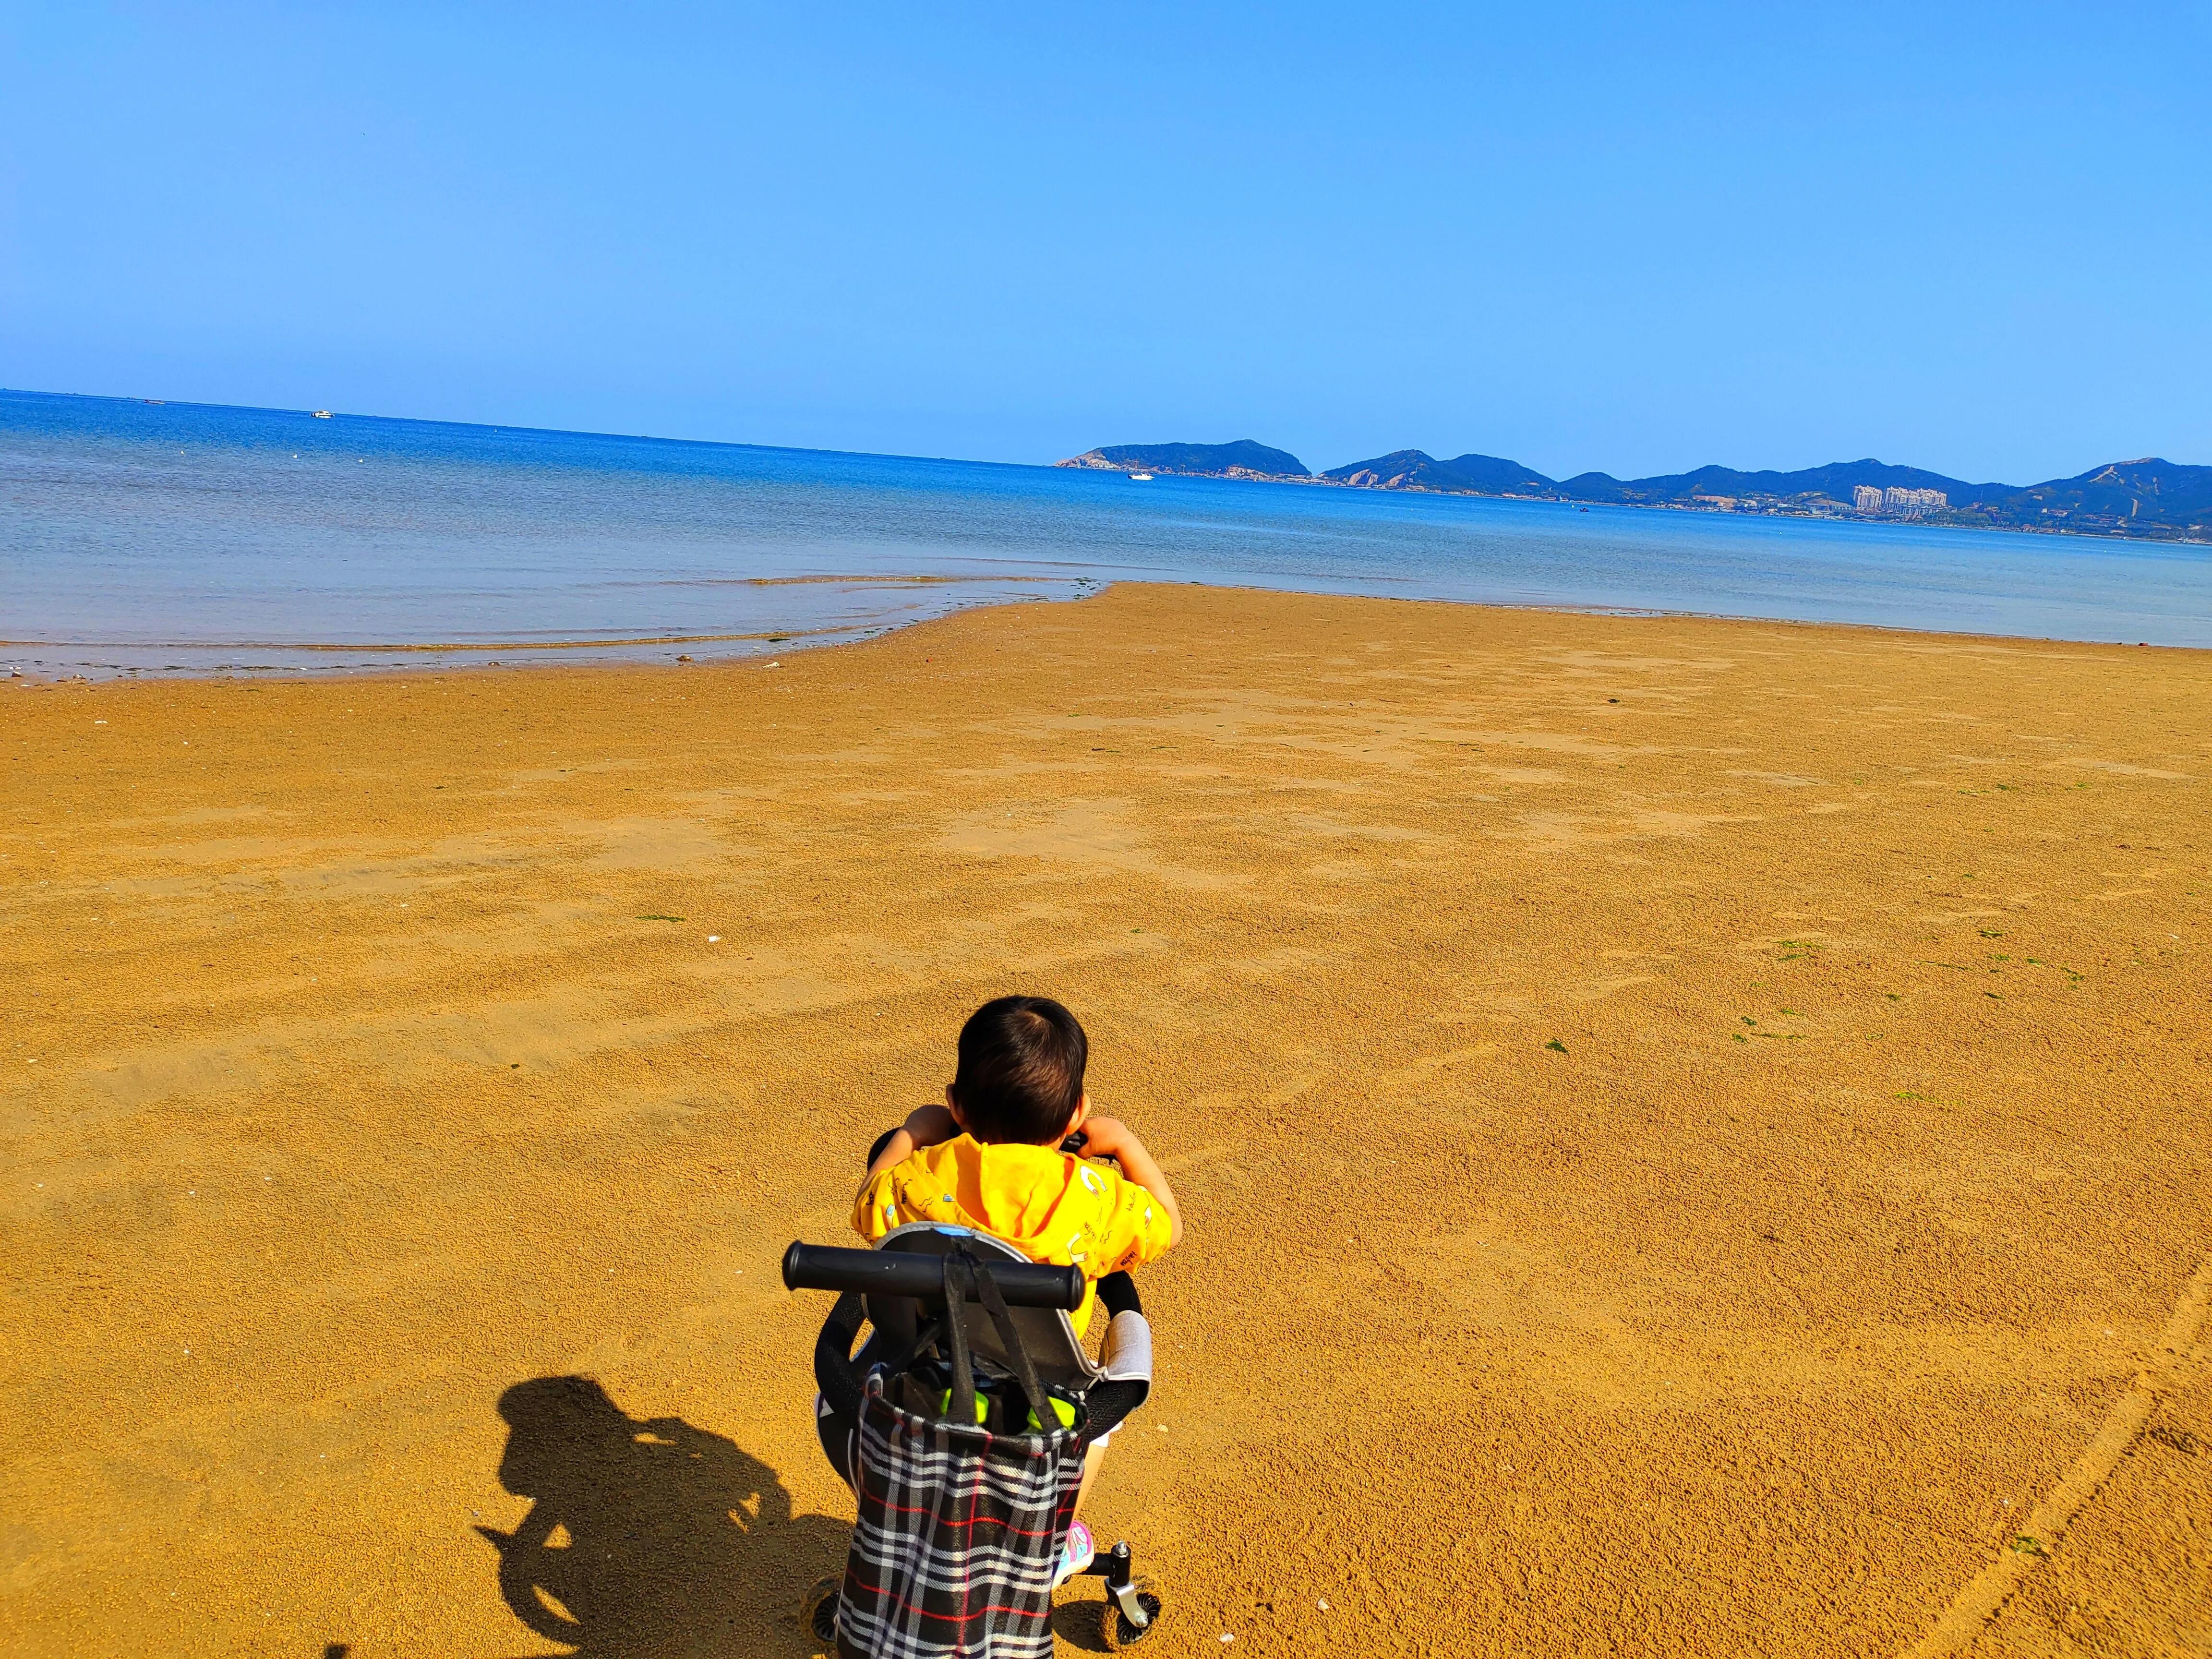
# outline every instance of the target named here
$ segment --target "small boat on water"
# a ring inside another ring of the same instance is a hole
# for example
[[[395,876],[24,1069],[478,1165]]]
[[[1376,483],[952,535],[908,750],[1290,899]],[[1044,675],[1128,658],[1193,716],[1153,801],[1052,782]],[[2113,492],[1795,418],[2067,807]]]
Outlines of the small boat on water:
[[[1146,472],[1136,472],[1127,475],[1132,482],[1153,482],[1154,475]]]
[[[319,410],[313,411],[313,418],[328,419],[332,418],[331,412],[326,410]]]

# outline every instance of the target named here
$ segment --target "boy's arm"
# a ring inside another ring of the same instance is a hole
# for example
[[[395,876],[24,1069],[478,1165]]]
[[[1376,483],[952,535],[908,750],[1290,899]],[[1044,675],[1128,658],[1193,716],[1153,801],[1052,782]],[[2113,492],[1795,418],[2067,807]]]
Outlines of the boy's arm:
[[[916,1109],[892,1134],[869,1165],[863,1182],[903,1161],[916,1150],[949,1139],[961,1133],[947,1108],[933,1103]]]
[[[1151,1194],[1167,1211],[1170,1220],[1170,1248],[1181,1242],[1183,1228],[1178,1205],[1166,1176],[1143,1143],[1118,1119],[1093,1117],[1084,1122],[1085,1155],[1113,1158],[1120,1165],[1125,1176]]]

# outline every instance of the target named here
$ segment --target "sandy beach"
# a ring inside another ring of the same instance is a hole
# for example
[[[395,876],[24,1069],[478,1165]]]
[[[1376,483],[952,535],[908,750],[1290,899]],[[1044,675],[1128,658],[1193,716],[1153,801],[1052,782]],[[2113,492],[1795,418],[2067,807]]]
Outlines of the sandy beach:
[[[1188,1242],[1142,1278],[1164,1363],[1154,1406],[1118,1438],[1090,1518],[1133,1543],[1170,1599],[1150,1652],[1667,1656],[2187,1653],[2212,1640],[2212,653],[1127,585],[1081,603],[986,609],[768,665],[417,672],[349,680],[0,687],[8,783],[0,868],[4,1391],[0,1393],[0,1649],[10,1654],[803,1656],[798,1595],[841,1562],[852,1504],[813,1443],[808,1354],[826,1299],[785,1293],[775,1270],[788,1241],[840,1242],[866,1141],[944,1085],[960,1018],[1010,989],[1060,996],[1090,1027],[1092,1095],[1162,1153],[1188,1213]]]

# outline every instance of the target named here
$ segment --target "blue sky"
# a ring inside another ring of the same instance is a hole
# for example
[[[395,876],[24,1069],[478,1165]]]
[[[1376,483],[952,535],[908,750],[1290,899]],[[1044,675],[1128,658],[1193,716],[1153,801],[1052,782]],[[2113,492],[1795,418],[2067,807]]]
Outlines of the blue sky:
[[[1322,467],[1403,447],[1505,454],[1554,474],[1810,464],[1870,455],[2021,483],[2147,453],[2212,463],[2212,6],[972,7],[176,6],[32,5],[0,5],[0,385],[1036,462],[1119,441],[1257,437]]]

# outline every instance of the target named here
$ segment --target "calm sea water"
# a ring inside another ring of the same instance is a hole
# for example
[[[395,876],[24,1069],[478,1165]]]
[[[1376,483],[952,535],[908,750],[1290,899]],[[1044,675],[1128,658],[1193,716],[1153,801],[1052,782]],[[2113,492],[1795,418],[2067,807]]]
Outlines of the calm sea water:
[[[972,604],[1071,597],[1115,579],[1170,580],[1382,596],[1867,623],[1937,630],[2212,647],[2212,549],[2044,537],[1166,478],[1139,485],[1115,474],[187,404],[0,392],[0,662],[33,673],[265,672],[750,653],[854,636]]]

